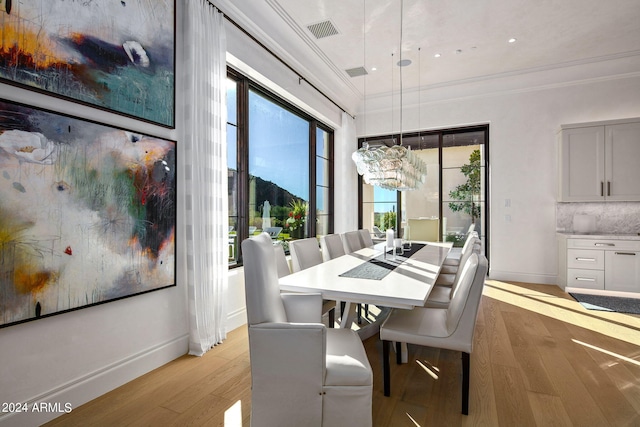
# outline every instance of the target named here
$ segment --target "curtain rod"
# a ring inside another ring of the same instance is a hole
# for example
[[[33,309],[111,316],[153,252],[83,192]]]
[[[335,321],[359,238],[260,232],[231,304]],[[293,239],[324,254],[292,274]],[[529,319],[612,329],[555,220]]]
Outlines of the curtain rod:
[[[354,119],[356,118],[343,108],[322,91],[298,72],[291,66],[270,49],[231,18],[210,0],[207,0],[209,4],[217,9],[222,13],[224,18],[250,38],[253,41],[284,65],[291,71],[298,76],[299,82],[304,81],[343,112],[347,114]]]

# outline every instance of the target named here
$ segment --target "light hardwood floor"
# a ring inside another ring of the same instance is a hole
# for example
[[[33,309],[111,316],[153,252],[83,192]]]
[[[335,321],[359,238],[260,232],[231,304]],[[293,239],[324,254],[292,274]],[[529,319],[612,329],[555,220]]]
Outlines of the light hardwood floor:
[[[374,373],[373,417],[375,426],[640,426],[640,316],[585,310],[568,295],[555,286],[503,282],[488,280],[483,293],[471,359],[470,413],[467,417],[460,414],[460,388],[461,370],[460,353],[450,351],[409,346],[409,363],[398,366],[391,360],[391,397],[383,397],[381,344],[375,335],[364,342]],[[200,358],[184,356],[62,416],[46,426],[64,426],[248,426],[250,407],[250,372],[246,326],[231,332],[225,342]]]

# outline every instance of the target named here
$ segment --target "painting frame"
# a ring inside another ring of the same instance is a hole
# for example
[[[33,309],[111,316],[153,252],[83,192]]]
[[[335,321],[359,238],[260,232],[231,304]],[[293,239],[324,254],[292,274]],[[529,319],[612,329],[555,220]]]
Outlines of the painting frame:
[[[176,141],[0,98],[0,328],[57,315],[176,286],[177,172],[177,145]]]
[[[0,82],[168,128],[174,129],[176,112],[176,0],[129,0],[117,2],[106,0],[91,0],[79,2],[59,0],[28,0],[20,2],[0,2]]]

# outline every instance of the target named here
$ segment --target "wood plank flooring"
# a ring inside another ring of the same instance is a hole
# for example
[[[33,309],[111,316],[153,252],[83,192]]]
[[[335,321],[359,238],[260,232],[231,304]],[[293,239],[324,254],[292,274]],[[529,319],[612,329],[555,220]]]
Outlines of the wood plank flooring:
[[[376,335],[364,341],[374,373],[373,419],[375,427],[400,426],[640,426],[640,316],[585,310],[567,294],[555,286],[504,282],[487,280],[476,325],[474,349],[471,355],[470,415],[460,415],[461,375],[460,352],[409,346],[409,363],[401,365],[391,362],[391,398],[382,395],[382,347]],[[246,326],[230,332],[227,340],[200,358],[184,356],[50,422],[47,426],[230,426],[249,426],[250,400],[250,371]]]

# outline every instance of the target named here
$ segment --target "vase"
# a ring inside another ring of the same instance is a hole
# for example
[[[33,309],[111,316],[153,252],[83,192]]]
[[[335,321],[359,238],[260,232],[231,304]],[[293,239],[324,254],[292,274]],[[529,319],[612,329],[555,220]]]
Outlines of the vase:
[[[293,230],[290,230],[290,237],[293,239],[302,239],[304,236],[304,229],[303,227],[299,227]]]

